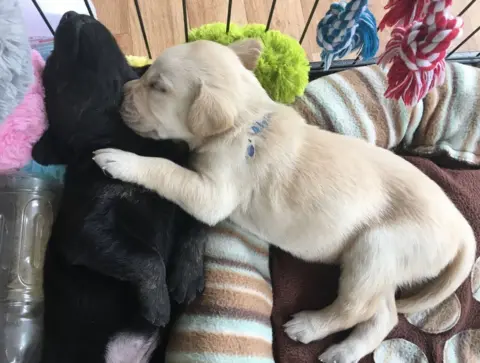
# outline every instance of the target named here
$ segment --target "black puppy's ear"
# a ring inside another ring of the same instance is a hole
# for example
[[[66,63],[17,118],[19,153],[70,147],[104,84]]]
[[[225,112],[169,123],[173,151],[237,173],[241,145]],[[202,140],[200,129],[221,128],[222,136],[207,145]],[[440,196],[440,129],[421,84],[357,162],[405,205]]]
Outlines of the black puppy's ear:
[[[63,164],[62,158],[55,148],[53,138],[50,133],[48,129],[42,136],[38,142],[33,146],[32,155],[33,160],[40,164],[45,165],[56,165]]]
[[[138,77],[142,77],[145,72],[149,69],[150,65],[144,65],[146,66],[138,67],[133,67],[134,70],[138,76]]]

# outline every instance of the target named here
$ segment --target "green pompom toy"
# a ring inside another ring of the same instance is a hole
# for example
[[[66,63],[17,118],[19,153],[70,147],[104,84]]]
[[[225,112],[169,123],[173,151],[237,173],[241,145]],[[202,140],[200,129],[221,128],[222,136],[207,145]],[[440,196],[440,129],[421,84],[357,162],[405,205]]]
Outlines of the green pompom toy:
[[[193,29],[189,33],[189,41],[204,40],[209,40],[228,45],[238,40],[250,38],[255,38],[263,41],[264,49],[254,73],[263,87],[274,101],[286,104],[290,104],[294,102],[296,97],[302,95],[308,83],[309,77],[309,63],[304,50],[298,42],[291,37],[274,30],[265,31],[266,29],[265,25],[255,24],[240,26],[231,23],[228,34],[226,31],[226,24],[222,23],[209,24]]]

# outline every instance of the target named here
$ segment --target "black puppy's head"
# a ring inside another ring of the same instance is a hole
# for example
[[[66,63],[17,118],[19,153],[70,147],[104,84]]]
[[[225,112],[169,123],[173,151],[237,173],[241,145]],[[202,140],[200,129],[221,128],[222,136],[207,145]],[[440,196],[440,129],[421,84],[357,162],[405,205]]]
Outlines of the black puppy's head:
[[[54,49],[49,61],[53,63],[56,68],[65,71],[74,70],[91,75],[93,74],[98,75],[100,71],[105,77],[106,82],[120,76],[118,73],[127,69],[130,70],[123,54],[110,31],[101,23],[95,19],[87,15],[78,14],[72,11],[64,14],[61,19],[54,38]]]
[[[42,164],[66,164],[79,154],[103,145],[105,141],[114,137],[118,130],[125,127],[121,121],[118,110],[123,97],[122,88],[125,82],[137,77],[136,73],[129,65],[110,31],[100,22],[89,16],[68,12],[62,18],[55,34],[53,52],[47,61],[43,74],[47,115],[49,122],[49,129],[35,146],[33,152],[34,159]]]

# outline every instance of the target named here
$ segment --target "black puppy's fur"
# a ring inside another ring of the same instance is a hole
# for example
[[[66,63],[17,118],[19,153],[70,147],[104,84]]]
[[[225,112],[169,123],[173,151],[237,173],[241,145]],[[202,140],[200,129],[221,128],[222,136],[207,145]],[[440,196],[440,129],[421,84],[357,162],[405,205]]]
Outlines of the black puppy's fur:
[[[92,160],[92,152],[98,148],[115,147],[144,155],[168,158],[182,165],[187,163],[188,149],[185,145],[167,141],[156,142],[139,137],[124,125],[119,114],[124,82],[137,77],[134,70],[129,66],[110,32],[100,23],[92,18],[70,12],[64,15],[55,35],[54,49],[46,64],[43,75],[47,115],[50,127],[33,149],[34,160],[42,164],[67,164],[62,200],[46,251],[44,270],[45,315],[42,363],[90,363],[105,362],[106,348],[110,340],[120,333],[135,334],[149,338],[163,335],[161,327],[168,323],[171,313],[170,298],[179,303],[191,301],[203,287],[203,254],[205,238],[205,227],[173,204],[138,186],[117,181],[106,177]]]

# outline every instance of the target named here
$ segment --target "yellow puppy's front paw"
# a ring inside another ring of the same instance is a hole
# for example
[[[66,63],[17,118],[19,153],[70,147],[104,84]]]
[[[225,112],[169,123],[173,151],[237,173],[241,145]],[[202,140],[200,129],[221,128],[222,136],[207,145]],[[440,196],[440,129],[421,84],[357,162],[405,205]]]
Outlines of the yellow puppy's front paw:
[[[357,363],[363,356],[358,353],[358,349],[354,345],[350,344],[344,342],[337,345],[334,345],[329,348],[322,354],[318,358],[321,363]]]
[[[113,178],[128,182],[136,182],[140,167],[142,157],[133,153],[123,151],[121,150],[108,148],[106,149],[100,149],[94,152],[94,156],[93,159],[106,175]]]
[[[304,311],[296,314],[292,316],[292,319],[283,325],[285,333],[289,336],[292,340],[307,344],[315,340],[319,339],[319,335],[315,327],[315,312]]]

